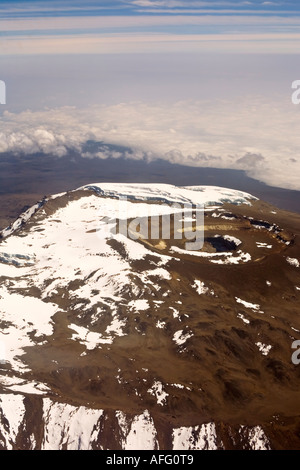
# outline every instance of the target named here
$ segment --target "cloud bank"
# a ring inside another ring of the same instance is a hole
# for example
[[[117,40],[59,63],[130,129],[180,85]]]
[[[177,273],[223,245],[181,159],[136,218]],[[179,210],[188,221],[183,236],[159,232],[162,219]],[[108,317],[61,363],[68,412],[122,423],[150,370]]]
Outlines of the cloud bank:
[[[173,104],[134,102],[103,106],[91,106],[85,109],[65,107],[32,112],[28,110],[17,114],[5,111],[0,118],[0,152],[9,152],[25,154],[46,153],[58,158],[67,155],[70,149],[80,153],[85,158],[118,158],[122,156],[126,158],[153,160],[160,158],[175,163],[198,167],[208,167],[245,170],[248,175],[269,185],[292,189],[300,190],[300,161],[299,157],[300,139],[299,130],[300,108],[285,100],[267,101],[260,96],[249,96],[233,100],[181,101]],[[87,151],[85,143],[89,140],[124,146],[132,150],[125,152],[111,150],[109,146],[103,150]]]

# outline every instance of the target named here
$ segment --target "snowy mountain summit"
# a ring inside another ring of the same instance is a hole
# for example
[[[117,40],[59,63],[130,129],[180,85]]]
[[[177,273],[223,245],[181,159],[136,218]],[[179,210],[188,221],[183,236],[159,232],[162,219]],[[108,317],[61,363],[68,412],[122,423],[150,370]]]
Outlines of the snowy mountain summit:
[[[125,184],[95,183],[64,193],[45,198],[23,214],[0,235],[0,449],[15,449],[258,449],[281,448],[283,432],[290,448],[299,446],[299,438],[294,431],[300,423],[296,410],[298,370],[291,360],[293,340],[300,339],[300,321],[295,313],[300,297],[300,220],[261,201],[245,192],[209,186],[180,187],[164,184]]]

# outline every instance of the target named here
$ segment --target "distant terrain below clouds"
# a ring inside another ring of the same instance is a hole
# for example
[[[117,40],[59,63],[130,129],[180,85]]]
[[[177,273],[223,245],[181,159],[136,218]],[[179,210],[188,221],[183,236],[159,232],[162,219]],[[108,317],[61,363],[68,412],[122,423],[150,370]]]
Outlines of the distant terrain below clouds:
[[[131,159],[152,161],[158,159],[189,166],[245,170],[248,175],[269,185],[290,189],[300,190],[300,164],[298,155],[300,144],[298,107],[286,102],[267,101],[258,96],[238,97],[234,100],[196,101],[188,100],[176,102],[172,104],[137,102],[129,102],[112,105],[96,105],[81,109],[67,106],[36,111],[29,110],[17,113],[4,111],[0,119],[0,153],[11,152],[18,154],[29,154],[42,153],[60,157],[66,155],[70,149],[79,152],[83,157],[100,159],[125,157]],[[107,148],[101,151],[95,146],[85,146],[88,141],[103,142],[108,144]],[[124,146],[129,150],[119,151],[111,148],[109,144]]]

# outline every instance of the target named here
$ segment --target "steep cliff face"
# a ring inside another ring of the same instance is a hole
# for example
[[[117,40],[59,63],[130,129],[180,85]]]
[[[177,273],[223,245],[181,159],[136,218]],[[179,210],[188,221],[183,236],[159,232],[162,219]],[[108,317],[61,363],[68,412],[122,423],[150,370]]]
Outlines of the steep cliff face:
[[[157,425],[147,409],[137,415],[127,414],[119,410],[115,411],[107,411],[79,406],[78,407],[44,398],[7,393],[1,395],[0,400],[1,419],[0,436],[1,449],[52,450],[111,450],[157,450],[167,448],[173,450],[215,450],[227,448],[238,448],[248,450],[270,450],[270,443],[261,427],[238,426],[234,427],[222,424],[208,423],[196,426],[173,428],[167,420],[158,417]],[[156,429],[163,425],[163,431]]]
[[[10,227],[2,232],[0,251],[0,445],[3,449],[240,449],[299,448],[299,383],[300,367],[292,359],[294,341],[300,339],[300,321],[298,311],[300,296],[300,217],[274,208],[245,193],[214,187],[196,187],[180,188],[168,185],[129,185],[93,184],[78,190],[46,198],[24,214]],[[197,249],[187,249],[197,234],[201,242]]]

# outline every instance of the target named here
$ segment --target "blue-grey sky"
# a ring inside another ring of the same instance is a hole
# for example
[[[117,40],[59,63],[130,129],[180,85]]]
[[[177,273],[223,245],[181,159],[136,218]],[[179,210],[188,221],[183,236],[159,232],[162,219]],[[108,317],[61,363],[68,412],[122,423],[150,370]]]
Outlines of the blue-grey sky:
[[[13,0],[6,1],[1,1],[1,16],[9,18],[14,17],[17,15],[21,17],[38,17],[53,16],[53,13],[59,16],[83,16],[121,15],[125,16],[138,15],[175,14],[173,15],[188,14],[204,14],[208,12],[216,14],[258,14],[273,15],[275,14],[292,16],[295,12],[299,12],[299,4],[297,0],[284,1],[252,0],[209,0],[205,1],[197,0],[91,0],[84,1],[76,0]]]
[[[300,6],[298,1],[265,1],[213,0],[209,1],[185,0],[113,0],[109,1],[93,0],[84,1],[69,0],[59,1],[55,0],[45,1],[10,0],[1,2],[0,11],[1,50],[3,54],[68,53],[103,53],[173,51],[225,50],[243,52],[298,52],[295,42],[299,40]]]
[[[300,5],[298,1],[147,0],[29,1],[0,1],[0,79],[5,81],[7,89],[7,105],[0,105],[0,151],[32,153],[39,151],[61,156],[71,148],[81,149],[87,139],[91,139],[128,146],[133,149],[135,158],[163,158],[173,162],[199,166],[244,169],[248,174],[269,184],[300,190],[299,129],[300,106],[291,104],[292,82],[300,78],[299,61],[300,31]],[[119,157],[101,153],[97,158]]]

